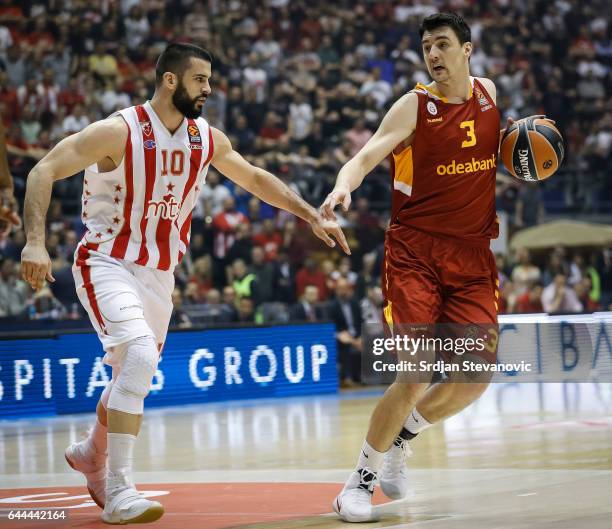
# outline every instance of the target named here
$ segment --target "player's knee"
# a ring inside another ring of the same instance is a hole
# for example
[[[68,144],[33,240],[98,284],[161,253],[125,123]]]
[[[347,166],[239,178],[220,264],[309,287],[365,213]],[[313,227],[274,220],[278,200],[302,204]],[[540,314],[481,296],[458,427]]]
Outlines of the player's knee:
[[[108,402],[113,385],[114,385],[115,379],[112,379],[106,386],[103,391],[100,397],[100,401],[99,404],[101,404],[103,408],[107,408],[108,406]]]
[[[117,378],[113,378],[105,387],[101,395],[98,403],[96,409],[98,420],[102,425],[107,426],[107,413],[108,403],[113,386],[116,379]]]
[[[407,381],[397,380],[393,385],[394,390],[400,399],[410,402],[414,401],[416,397],[422,393],[427,386],[428,385],[412,381]]]
[[[119,411],[132,414],[143,414],[144,399],[149,392],[153,377],[156,371],[159,359],[159,354],[155,339],[151,336],[145,336],[134,339],[128,344],[119,375],[113,385],[108,402],[108,408]]]
[[[457,401],[472,402],[480,397],[486,390],[490,384],[489,380],[476,381],[462,380],[461,382],[452,384],[454,397]]]

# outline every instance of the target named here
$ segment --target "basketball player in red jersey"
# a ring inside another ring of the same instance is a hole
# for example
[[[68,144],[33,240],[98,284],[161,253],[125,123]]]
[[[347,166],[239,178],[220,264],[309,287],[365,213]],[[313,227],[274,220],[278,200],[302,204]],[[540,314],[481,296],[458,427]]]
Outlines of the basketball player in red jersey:
[[[82,219],[88,229],[76,251],[73,272],[79,298],[88,313],[105,351],[104,361],[113,367],[113,378],[102,393],[97,409],[98,419],[88,439],[67,448],[65,456],[69,464],[86,476],[88,489],[95,502],[103,509],[102,520],[114,524],[153,522],[163,514],[163,506],[140,495],[132,482],[133,448],[143,417],[143,402],[150,389],[172,312],[173,270],[186,252],[191,230],[191,214],[210,164],[252,194],[309,222],[314,233],[332,247],[331,234],[348,254],[349,248],[336,222],[326,219],[268,171],[250,165],[232,146],[224,133],[210,126],[199,114],[210,92],[211,56],[207,51],[189,44],[170,44],[157,61],[155,94],[150,102],[123,110],[61,141],[29,174],[25,202],[26,245],[22,253],[22,276],[33,288],[40,289],[45,279],[53,281],[50,258],[45,248],[45,218],[54,182],[85,170]]]
[[[425,18],[420,29],[424,59],[433,81],[428,85],[418,85],[394,104],[371,139],[340,171],[335,186],[321,207],[325,218],[335,219],[333,209],[340,204],[346,212],[351,202],[351,195],[367,174],[387,156],[392,155],[393,191],[391,218],[385,241],[385,261],[382,280],[385,297],[384,316],[389,327],[442,323],[492,325],[492,342],[487,344],[494,356],[496,342],[497,302],[497,274],[495,261],[488,242],[498,234],[495,207],[495,182],[500,116],[496,106],[496,90],[492,80],[470,77],[469,60],[472,50],[470,29],[461,17],[453,13],[440,13]],[[478,398],[487,387],[487,382],[469,384],[405,382],[398,378],[388,389],[373,412],[368,432],[356,468],[332,506],[344,521],[365,522],[377,519],[371,503],[374,486],[379,478],[384,493],[394,499],[406,497],[407,487],[404,458],[409,448],[406,443],[427,427],[460,411]]]

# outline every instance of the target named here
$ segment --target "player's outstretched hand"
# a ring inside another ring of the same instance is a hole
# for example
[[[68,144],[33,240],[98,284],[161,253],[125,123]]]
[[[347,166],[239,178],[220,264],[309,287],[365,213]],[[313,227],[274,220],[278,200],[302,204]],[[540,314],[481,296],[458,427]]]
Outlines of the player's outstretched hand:
[[[351,201],[350,189],[341,187],[335,187],[329,194],[321,206],[320,210],[323,217],[330,220],[336,220],[334,210],[337,205],[341,204],[344,211],[348,211]]]
[[[326,243],[329,247],[335,247],[336,244],[332,238],[333,237],[340,245],[343,250],[349,256],[351,252],[343,232],[339,226],[336,220],[331,220],[323,218],[320,214],[311,223],[312,230],[315,235]]]
[[[0,239],[4,236],[8,234],[13,226],[21,226],[21,221],[17,212],[17,206],[12,189],[5,188],[0,190]]]
[[[33,289],[38,291],[43,287],[45,279],[51,282],[56,282],[51,272],[52,268],[51,261],[44,245],[33,245],[28,243],[22,250],[21,259],[21,270],[22,278],[31,285]]]
[[[506,128],[505,128],[500,131],[502,137],[508,128],[509,128],[517,121],[511,117],[508,116],[507,119]],[[553,124],[556,124],[556,122],[545,115],[534,115],[528,117],[536,118],[545,119]],[[528,118],[523,118],[526,119]]]

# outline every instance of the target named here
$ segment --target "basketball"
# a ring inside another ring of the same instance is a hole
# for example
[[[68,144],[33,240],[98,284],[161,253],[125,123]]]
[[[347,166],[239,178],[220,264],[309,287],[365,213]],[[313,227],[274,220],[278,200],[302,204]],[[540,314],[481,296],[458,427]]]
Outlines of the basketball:
[[[538,181],[547,179],[555,173],[563,161],[565,149],[562,136],[551,120],[543,116],[531,116],[514,122],[506,131],[501,141],[500,154],[503,164],[511,175],[521,180],[528,181]]]

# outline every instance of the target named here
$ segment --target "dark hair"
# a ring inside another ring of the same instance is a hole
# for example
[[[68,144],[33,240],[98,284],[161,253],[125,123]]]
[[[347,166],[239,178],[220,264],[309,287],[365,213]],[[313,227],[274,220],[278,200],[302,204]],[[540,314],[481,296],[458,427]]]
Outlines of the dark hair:
[[[437,13],[429,16],[424,19],[419,29],[419,34],[422,39],[425,30],[431,32],[436,29],[442,27],[449,27],[453,30],[461,44],[471,41],[471,30],[463,18],[458,14],[451,12],[445,12],[443,13]]]
[[[158,58],[156,66],[156,83],[159,87],[162,81],[164,73],[171,72],[181,77],[188,66],[190,57],[198,58],[206,61],[212,64],[212,56],[210,52],[200,47],[193,44],[183,43],[170,43]]]

